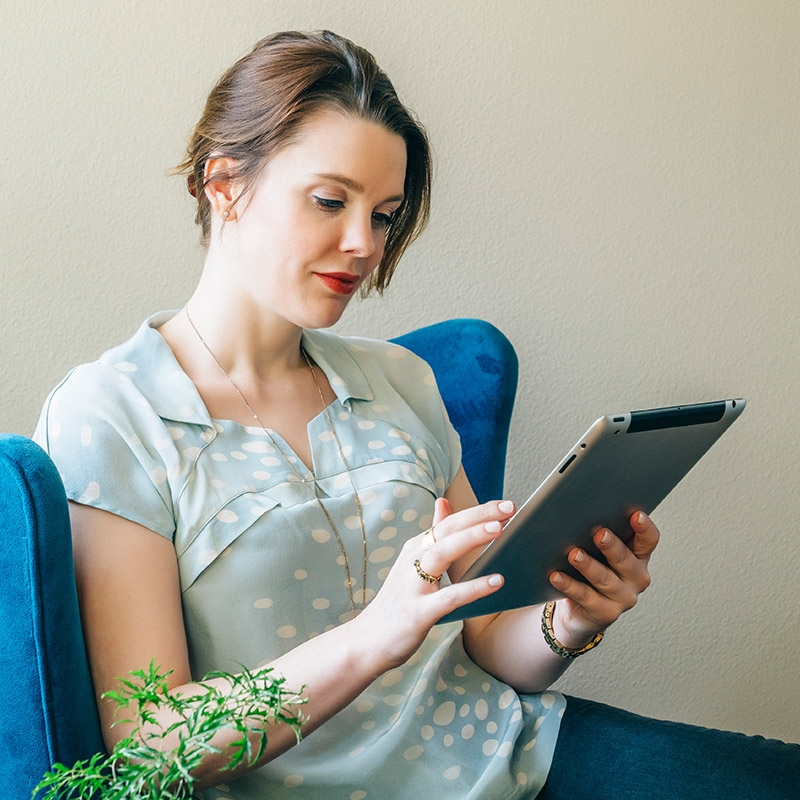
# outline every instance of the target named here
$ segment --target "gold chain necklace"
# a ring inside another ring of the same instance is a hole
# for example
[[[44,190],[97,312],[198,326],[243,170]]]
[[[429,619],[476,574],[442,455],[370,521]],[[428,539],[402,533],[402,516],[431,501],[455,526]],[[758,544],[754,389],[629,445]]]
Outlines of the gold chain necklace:
[[[322,511],[336,539],[343,558],[352,616],[356,616],[356,608],[349,562],[343,542],[330,514],[318,494],[318,486],[315,478],[310,482],[301,474],[292,461],[283,451],[239,388],[219,361],[196,327],[190,315],[187,304],[184,309],[187,320],[198,339],[217,367],[231,385],[251,415],[267,436],[275,449],[294,472],[300,482],[307,487]],[[314,366],[305,349],[301,346],[301,352],[309,368],[316,387],[330,432],[337,446],[340,458],[353,490],[361,533],[362,545],[362,574],[361,609],[366,605],[367,563],[367,544],[362,505],[339,439],[332,422]]]

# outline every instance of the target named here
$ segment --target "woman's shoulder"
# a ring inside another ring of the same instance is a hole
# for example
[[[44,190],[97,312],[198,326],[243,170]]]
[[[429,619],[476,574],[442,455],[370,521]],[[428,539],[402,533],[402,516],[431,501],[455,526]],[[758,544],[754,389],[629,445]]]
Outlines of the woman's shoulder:
[[[97,359],[76,366],[56,385],[45,402],[43,414],[73,420],[99,416],[109,421],[156,415],[166,418],[187,417],[189,421],[211,424],[198,401],[196,390],[175,360],[169,347],[152,324],[157,315],[146,320],[132,337],[106,351]]]
[[[363,417],[384,420],[410,434],[419,436],[429,450],[441,454],[442,471],[448,474],[448,483],[454,476],[460,462],[460,448],[457,435],[451,425],[432,370],[428,363],[407,348],[388,341],[351,336],[343,336],[321,331],[304,333],[304,343],[311,355],[323,368],[340,401]]]
[[[51,391],[45,403],[45,409],[48,414],[68,414],[72,411],[80,411],[83,416],[92,409],[99,409],[103,408],[118,409],[128,404],[133,396],[137,394],[135,387],[125,374],[113,365],[100,359],[74,366]]]
[[[363,372],[367,380],[384,379],[394,382],[397,378],[406,383],[411,375],[419,375],[420,379],[431,378],[433,374],[429,365],[415,353],[399,344],[386,340],[356,336],[335,334],[329,331],[317,331],[305,331],[304,336],[325,354],[326,359],[332,367],[348,371],[356,367]],[[427,380],[428,386],[432,385],[432,380]]]
[[[85,401],[91,404],[105,400],[111,403],[117,403],[126,396],[137,393],[137,383],[135,379],[142,372],[141,365],[143,360],[149,360],[149,352],[154,344],[142,327],[132,337],[108,349],[96,359],[74,366],[52,390],[51,398],[74,398],[77,402]],[[157,332],[150,330],[153,335],[158,336]]]

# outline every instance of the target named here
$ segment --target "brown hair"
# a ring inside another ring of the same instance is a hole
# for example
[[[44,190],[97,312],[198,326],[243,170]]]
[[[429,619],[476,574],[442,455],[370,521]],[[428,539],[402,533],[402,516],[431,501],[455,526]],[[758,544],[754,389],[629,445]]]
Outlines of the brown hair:
[[[211,227],[211,206],[205,194],[205,164],[211,156],[231,157],[236,174],[227,176],[242,183],[244,196],[253,186],[263,168],[278,149],[290,143],[311,114],[329,108],[377,123],[405,140],[407,154],[404,199],[388,230],[383,260],[362,287],[362,294],[386,289],[402,253],[423,230],[429,218],[432,171],[430,149],[425,131],[400,101],[393,86],[370,53],[346,39],[326,30],[317,33],[281,32],[262,39],[221,77],[209,95],[203,114],[191,135],[186,157],[175,171],[187,175],[188,190],[197,198],[196,222],[200,225],[203,244],[207,246]]]

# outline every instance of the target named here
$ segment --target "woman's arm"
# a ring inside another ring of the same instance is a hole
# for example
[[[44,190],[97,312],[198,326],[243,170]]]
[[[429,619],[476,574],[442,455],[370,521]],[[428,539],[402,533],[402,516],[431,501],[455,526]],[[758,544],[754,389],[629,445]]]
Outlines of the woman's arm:
[[[106,747],[110,752],[119,740],[128,736],[132,725],[123,723],[115,725],[115,704],[101,695],[118,687],[117,678],[127,677],[131,671],[145,668],[152,660],[162,671],[171,670],[168,680],[170,690],[187,694],[193,689],[183,622],[177,560],[173,545],[170,541],[135,523],[105,511],[70,502],[76,577],[82,622]],[[228,742],[216,740],[223,753],[209,755],[197,777],[205,784],[212,785],[224,779],[218,772],[227,764],[232,751],[224,752]],[[272,725],[269,731],[269,751],[272,758],[295,742],[295,735],[287,725]],[[165,728],[173,721],[162,708],[158,723]],[[176,741],[169,739],[162,741],[165,749],[173,747]],[[223,776],[230,781],[237,774],[227,771]],[[210,681],[224,690],[223,681]]]
[[[637,512],[631,517],[634,539],[627,545],[610,531],[603,529],[594,534],[594,543],[606,558],[603,564],[576,547],[569,554],[570,563],[588,580],[588,585],[560,572],[553,573],[549,579],[566,598],[557,601],[553,624],[557,639],[567,647],[579,648],[589,643],[597,633],[605,629],[636,604],[639,595],[650,583],[648,561],[660,538],[658,529],[646,515]],[[542,605],[465,620],[463,636],[466,650],[481,667],[521,692],[533,692],[545,690],[565,671],[570,662],[554,653],[545,641],[541,631]],[[445,504],[437,507],[437,525],[449,512],[477,503],[463,468],[446,492]],[[464,571],[478,554],[472,552],[456,563],[451,574],[454,579]]]
[[[102,726],[108,750],[130,732],[130,726],[114,725],[114,705],[99,696],[117,686],[117,678],[146,667],[152,661],[164,670],[172,670],[168,684],[173,692],[192,690],[176,556],[172,543],[142,526],[102,510],[70,502],[77,581],[82,619],[95,689],[98,695]],[[286,679],[286,688],[302,692],[308,703],[301,708],[306,721],[301,731],[305,737],[357,697],[375,678],[408,660],[441,615],[498,589],[488,577],[457,586],[439,587],[421,580],[414,567],[415,558],[427,558],[419,536],[406,543],[379,593],[357,618],[306,642],[268,665]],[[448,524],[451,533],[446,550],[425,564],[429,571],[445,571],[454,560],[489,543],[496,535],[493,524],[507,517],[495,502],[450,516]],[[223,752],[208,754],[196,776],[202,788],[231,780],[242,772],[276,757],[296,743],[294,731],[283,723],[269,725],[267,749],[258,764],[243,765],[235,771],[223,770],[232,752],[224,735],[214,742]],[[160,709],[158,723],[162,728],[174,722]],[[163,742],[166,749],[174,746],[178,731]],[[226,682],[209,681],[225,691]]]

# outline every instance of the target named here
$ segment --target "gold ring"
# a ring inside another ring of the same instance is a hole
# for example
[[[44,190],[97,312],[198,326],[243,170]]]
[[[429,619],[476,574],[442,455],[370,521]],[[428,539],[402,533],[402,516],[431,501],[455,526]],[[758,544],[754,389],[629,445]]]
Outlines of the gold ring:
[[[415,570],[420,578],[429,583],[436,583],[440,581],[442,576],[441,574],[437,576],[432,575],[421,568],[420,559],[416,559],[414,563]]]
[[[433,526],[423,533],[422,540],[422,548],[426,551],[436,543],[436,538],[434,532],[434,528]]]

